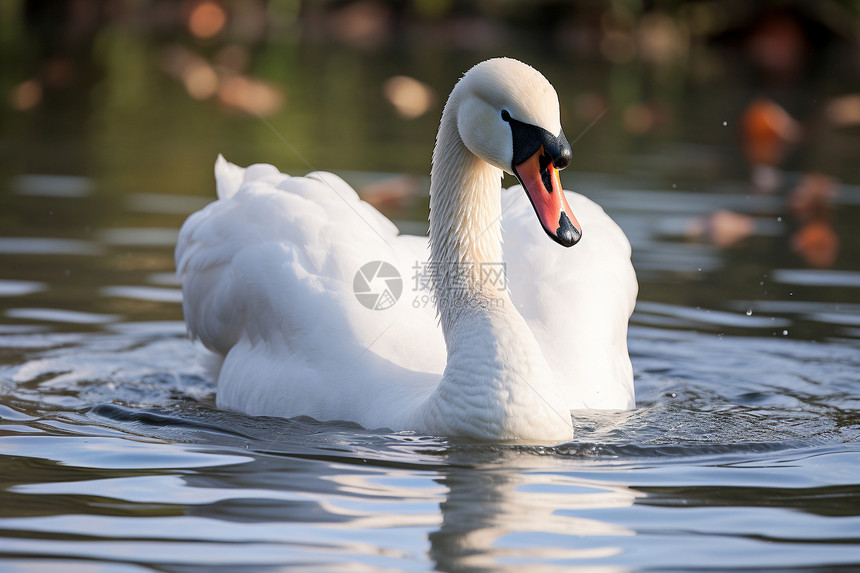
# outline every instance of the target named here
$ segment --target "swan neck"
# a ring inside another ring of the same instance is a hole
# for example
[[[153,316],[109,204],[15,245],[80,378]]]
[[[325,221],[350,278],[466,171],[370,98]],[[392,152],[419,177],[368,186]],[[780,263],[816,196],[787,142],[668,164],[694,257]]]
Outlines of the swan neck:
[[[501,171],[473,154],[462,141],[457,128],[456,114],[450,100],[444,111],[433,156],[430,197],[430,232],[431,252],[430,261],[437,304],[442,320],[443,330],[466,308],[477,309],[498,306],[508,299],[501,245]]]

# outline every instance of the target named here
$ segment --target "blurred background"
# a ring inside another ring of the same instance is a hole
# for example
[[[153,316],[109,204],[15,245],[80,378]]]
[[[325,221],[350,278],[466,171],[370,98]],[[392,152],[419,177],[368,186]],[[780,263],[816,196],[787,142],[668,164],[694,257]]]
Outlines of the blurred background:
[[[564,127],[571,140],[600,115],[606,114],[577,146],[574,169],[628,173],[642,167],[673,177],[728,178],[754,174],[756,166],[815,172],[857,182],[860,126],[860,2],[855,0],[802,2],[592,0],[577,2],[546,1],[322,0],[6,0],[0,7],[2,63],[2,161],[5,174],[24,172],[76,174],[97,177],[104,185],[190,192],[208,190],[212,179],[198,168],[220,151],[236,162],[267,161],[288,169],[312,167],[426,173],[438,118],[449,89],[468,67],[486,58],[505,54],[531,63],[548,77],[560,93]],[[764,171],[758,184],[773,185]]]
[[[435,0],[6,0],[0,4],[0,194],[0,234],[8,237],[0,253],[61,256],[82,243],[51,250],[43,240],[94,241],[112,256],[81,271],[157,270],[167,286],[176,231],[188,213],[214,199],[213,162],[218,152],[240,165],[266,161],[297,175],[317,168],[338,172],[407,232],[425,232],[429,163],[441,109],[452,85],[474,63],[500,54],[522,59],[543,72],[559,92],[564,130],[574,145],[574,163],[563,175],[566,188],[581,191],[606,205],[631,237],[645,297],[673,302],[681,291],[686,304],[718,306],[726,284],[746,284],[734,299],[761,299],[759,275],[774,267],[856,270],[860,239],[855,222],[860,198],[860,0],[764,1],[587,0],[583,1]],[[682,270],[649,283],[649,267],[663,272],[677,242],[721,250],[710,271],[729,267],[731,274],[710,274],[699,249]],[[4,276],[55,284],[55,260],[11,256]],[[75,299],[44,301],[58,306],[92,306],[92,283]],[[698,298],[688,293],[695,280],[704,291]],[[625,222],[625,209],[636,209],[639,217]],[[152,283],[151,275],[130,279]]]
[[[425,173],[440,109],[454,81],[471,65],[490,56],[507,55],[532,63],[552,81],[561,96],[565,128],[571,138],[600,115],[607,114],[576,150],[579,169],[627,172],[642,162],[674,172],[724,177],[743,173],[742,154],[751,162],[793,170],[817,170],[836,177],[856,180],[857,129],[860,124],[859,1],[796,2],[591,0],[582,2],[314,0],[7,0],[0,8],[2,31],[3,169],[99,175],[120,170],[143,184],[155,168],[166,191],[191,161],[208,160],[220,150],[240,162],[269,160],[287,168],[305,168],[304,162],[336,169],[391,170]],[[761,107],[746,134],[763,141],[743,141],[744,113],[754,101]],[[258,117],[265,117],[296,150],[289,149]]]

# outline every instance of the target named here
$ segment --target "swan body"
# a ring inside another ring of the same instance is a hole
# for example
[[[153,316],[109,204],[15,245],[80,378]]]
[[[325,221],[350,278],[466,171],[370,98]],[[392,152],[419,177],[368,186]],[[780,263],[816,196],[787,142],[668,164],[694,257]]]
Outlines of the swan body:
[[[429,248],[427,237],[399,235],[397,228],[334,174],[319,172],[293,178],[266,164],[240,168],[219,157],[215,168],[218,200],[190,217],[181,230],[176,250],[177,271],[182,283],[184,312],[189,334],[224,359],[218,374],[217,405],[255,415],[308,416],[321,420],[350,420],[367,427],[496,440],[565,441],[573,436],[570,409],[626,409],[634,406],[632,375],[625,335],[638,290],[626,236],[599,206],[582,196],[561,190],[557,169],[569,163],[570,149],[561,130],[557,95],[545,78],[529,66],[506,58],[479,63],[457,83],[445,107],[433,156]],[[401,295],[366,307],[355,293],[367,286]],[[514,173],[524,185],[501,190],[502,171]]]

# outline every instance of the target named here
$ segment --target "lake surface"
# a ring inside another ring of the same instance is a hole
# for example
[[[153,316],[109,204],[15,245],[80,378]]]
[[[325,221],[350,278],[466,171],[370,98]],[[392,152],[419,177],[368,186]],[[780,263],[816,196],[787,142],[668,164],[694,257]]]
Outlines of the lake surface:
[[[118,220],[139,220],[136,226],[94,227],[89,239],[80,239],[80,230],[100,202],[114,200],[98,191],[57,197],[57,190],[89,189],[88,180],[17,178],[5,189],[4,200],[24,223],[51,211],[80,221],[60,228],[19,227],[0,243],[6,277],[0,283],[5,320],[0,328],[3,501],[0,511],[0,562],[7,571],[39,565],[97,570],[263,570],[281,565],[303,570],[402,570],[567,569],[571,567],[717,569],[834,567],[860,564],[860,303],[860,269],[818,270],[772,267],[748,245],[729,252],[671,236],[677,219],[751,201],[741,182],[736,193],[685,193],[631,188],[632,178],[570,173],[565,179],[604,204],[625,228],[634,244],[643,294],[629,331],[639,407],[623,413],[576,413],[576,440],[552,447],[473,444],[415,435],[365,430],[353,425],[251,417],[214,408],[214,386],[197,363],[195,347],[185,338],[178,287],[169,267],[176,226],[156,226],[182,216],[151,212],[154,205],[178,212],[196,207],[197,197],[177,195],[159,202],[129,192],[112,207]],[[754,284],[731,287],[722,276],[744,265]],[[857,216],[859,188],[844,188],[842,209]],[[658,293],[682,284],[689,299],[666,301]],[[780,245],[786,240],[777,234],[755,239]]]
[[[386,211],[408,232],[424,232],[426,172],[442,95],[473,53],[438,66],[430,57],[410,62],[439,88],[434,109],[415,121],[393,118],[376,85],[407,66],[396,61],[370,68],[370,59],[341,52],[300,54],[277,45],[255,56],[255,72],[288,90],[285,109],[264,121],[189,98],[180,85],[159,71],[160,47],[143,38],[113,34],[102,39],[98,78],[71,94],[50,94],[33,113],[4,112],[0,201],[0,557],[2,570],[149,571],[591,570],[850,570],[860,567],[860,192],[858,165],[832,153],[840,183],[826,225],[838,239],[838,254],[831,265],[811,265],[797,249],[800,221],[785,197],[808,173],[792,162],[779,193],[754,193],[731,131],[738,120],[727,105],[712,107],[720,92],[677,97],[675,128],[645,136],[625,134],[618,114],[611,113],[574,147],[574,166],[563,173],[563,183],[602,204],[629,236],[642,291],[628,336],[638,398],[635,411],[613,413],[575,412],[575,440],[547,447],[475,443],[302,419],[251,417],[214,408],[215,390],[185,332],[171,254],[181,221],[215,197],[211,168],[218,150],[239,164],[265,160],[297,173],[329,166],[366,193],[383,188],[415,192]],[[574,94],[642,76],[629,69],[564,75],[547,63],[562,97],[569,140],[588,123],[575,115]],[[331,90],[339,77],[355,90]]]

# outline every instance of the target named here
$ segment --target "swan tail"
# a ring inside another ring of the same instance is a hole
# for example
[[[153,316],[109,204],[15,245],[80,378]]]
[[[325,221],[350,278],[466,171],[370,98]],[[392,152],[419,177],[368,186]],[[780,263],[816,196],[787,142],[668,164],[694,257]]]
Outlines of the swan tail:
[[[237,192],[242,183],[244,175],[244,170],[236,165],[229,162],[219,153],[216,161],[214,170],[215,174],[217,195],[219,199],[229,199]]]

